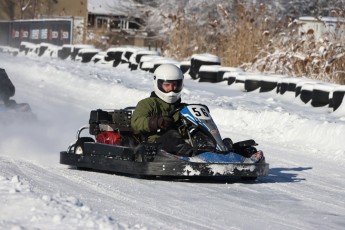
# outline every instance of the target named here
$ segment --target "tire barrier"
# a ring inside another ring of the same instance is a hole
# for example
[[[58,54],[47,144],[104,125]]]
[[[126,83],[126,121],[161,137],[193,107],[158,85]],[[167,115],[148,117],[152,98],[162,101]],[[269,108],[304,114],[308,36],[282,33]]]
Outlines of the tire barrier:
[[[94,56],[92,57],[91,62],[96,63],[105,64],[105,62],[106,52],[100,52],[98,53]]]
[[[261,85],[260,90],[259,92],[262,93],[272,91],[277,88],[278,82],[282,77],[270,76],[262,76],[261,78],[260,87]]]
[[[245,91],[249,92],[254,91],[260,88],[261,86],[261,82],[260,80],[252,79],[246,79],[244,85],[244,87]]]
[[[180,62],[180,68],[183,74],[185,74],[189,71],[191,66],[191,62],[189,61],[183,61],[185,62]]]
[[[27,54],[28,50],[27,46],[26,48],[27,42],[21,42],[20,46],[19,47],[19,52],[25,52],[25,56]]]
[[[43,43],[42,42],[39,46],[38,51],[38,56],[43,56],[44,54],[48,49],[49,44]]]
[[[220,67],[219,65],[209,65],[211,66],[206,65],[202,65],[199,70],[199,82],[207,82],[214,83],[221,82],[222,80],[222,78],[219,78],[218,71]]]
[[[85,45],[82,44],[78,45],[74,45],[71,53],[70,56],[72,60],[75,60],[78,54],[81,49],[92,49],[96,48],[92,45]]]
[[[58,57],[58,51],[60,47],[58,46],[52,45],[48,43],[40,43],[38,46],[38,56],[42,57],[42,56],[57,57]]]
[[[144,56],[148,55],[161,56],[159,52],[158,51],[144,50],[140,50],[142,51],[138,51],[135,56],[135,59],[136,63],[140,64],[139,63],[141,62],[141,58]]]
[[[32,55],[36,54],[37,56],[38,52],[39,45],[37,44],[32,43],[28,42],[23,42],[20,44],[19,51],[19,52],[24,53],[26,55]]]
[[[312,93],[311,104],[314,107],[320,107],[328,105],[330,107],[334,106],[332,102],[331,104],[332,92],[335,87],[335,85],[327,84],[317,83],[315,84],[314,84]]]
[[[138,64],[138,68],[139,68],[145,71],[150,71],[148,70],[153,69],[154,65],[154,60],[158,60],[159,58],[163,58],[162,56],[154,55],[145,55],[140,58],[140,62]]]
[[[154,67],[150,70],[151,73],[155,73],[153,72],[163,63],[156,63],[152,66]]]
[[[110,48],[106,50],[107,55],[105,59],[106,61],[111,62],[113,67],[117,67],[121,62],[122,57],[124,50],[124,48],[122,47],[117,47],[113,48]]]
[[[306,83],[301,86],[300,95],[299,95],[302,102],[304,102],[306,104],[312,99],[313,87],[314,84],[312,83]]]
[[[248,75],[247,75],[244,81],[244,90],[248,92],[254,91],[260,88],[261,86],[261,78],[262,76],[255,74],[250,74]]]
[[[157,51],[145,50],[139,49],[130,56],[129,61],[129,68],[133,71],[138,69],[139,68],[140,70],[139,64],[141,60],[141,57],[148,55],[151,55],[160,56],[160,53]]]
[[[300,83],[301,79],[297,78],[290,77],[289,83],[288,84],[287,91],[291,92],[295,92],[296,90],[296,88],[299,81]]]
[[[79,57],[81,57],[81,61],[82,63],[86,63],[90,62],[93,57],[98,53],[101,51],[97,49],[81,49],[78,54]]]
[[[220,67],[218,71],[218,79],[227,80],[228,80],[226,75],[225,77],[224,75],[225,73],[232,72],[244,72],[244,70],[240,68],[230,67]]]
[[[194,54],[189,61],[180,62],[160,56],[158,51],[144,50],[138,47],[124,47],[110,48],[107,52],[98,50],[87,50],[88,45],[64,45],[61,47],[43,43],[39,45],[27,42],[22,42],[20,48],[13,51],[9,51],[9,47],[0,47],[0,52],[42,56],[52,56],[53,51],[61,59],[67,59],[73,56],[76,52],[80,52],[78,59],[83,62],[87,62],[91,61],[98,64],[110,64],[114,67],[122,63],[128,63],[128,68],[134,70],[138,69],[153,73],[156,68],[164,63],[172,63],[179,67],[185,76],[189,76],[193,79],[199,79],[199,82],[207,82],[214,83],[226,81],[229,86],[235,83],[238,89],[248,92],[257,91],[261,93],[269,92],[275,90],[278,94],[282,95],[288,92],[293,92],[296,98],[298,97],[305,104],[310,103],[314,107],[322,107],[327,106],[340,114],[345,113],[345,103],[343,103],[345,95],[345,86],[334,85],[305,78],[301,78],[246,72],[239,68],[221,66],[219,57],[211,54]],[[13,96],[15,88],[4,89],[5,71],[1,70],[0,89],[1,97],[9,101],[9,97]]]
[[[107,55],[107,59],[105,60],[110,61],[116,61],[120,62],[121,60],[122,55],[123,53],[123,49],[121,48],[110,48],[106,51]]]
[[[295,90],[295,97],[296,97],[300,96],[301,88],[302,88],[302,84],[297,84]]]
[[[3,53],[7,53],[13,56],[17,56],[19,53],[19,49],[17,48],[15,48],[7,46],[0,46],[0,52]]]
[[[220,58],[217,56],[211,54],[205,53],[203,54],[196,54],[192,55],[191,60],[191,65],[189,73],[192,79],[198,79],[199,77],[199,70],[202,65],[220,65]]]
[[[132,56],[130,59],[129,67],[131,71],[137,70],[138,68],[138,64],[135,62],[135,58],[132,58],[134,55],[132,55]]]
[[[153,73],[154,71],[153,72],[154,66],[154,62],[148,61],[144,62],[142,62],[138,67],[143,71],[149,72]]]
[[[137,52],[133,53],[129,59],[129,67],[131,71],[133,71],[137,69],[138,67],[138,63],[136,61],[136,53]]]
[[[244,73],[240,72],[239,73],[235,73],[234,75],[236,78],[235,82],[235,86],[240,90],[245,92],[246,91],[245,86],[245,82],[247,78],[248,74],[247,76],[248,73]]]
[[[279,79],[278,83],[277,81],[277,86],[276,93],[279,94],[284,94],[287,90],[288,84],[285,80],[284,82],[285,79],[283,78],[281,79]]]
[[[139,67],[141,70],[146,71],[153,73],[160,65],[170,63],[168,64],[173,64],[177,66],[178,68],[180,65],[180,64],[174,60],[162,57],[163,56],[159,56],[147,55],[148,56],[144,56],[141,58],[142,62],[140,62]]]
[[[339,86],[335,88],[334,89],[332,92],[331,102],[333,110],[334,111],[336,111],[340,106],[340,105],[345,103],[344,100],[345,90],[345,86]]]
[[[73,45],[66,45],[68,44],[64,45],[58,50],[58,57],[63,60],[68,59],[66,58],[70,57],[73,50]]]
[[[296,92],[296,88],[298,83],[299,82],[303,80],[301,78],[287,77],[282,77],[277,83],[277,88],[276,92],[281,94],[281,95],[286,93],[287,92]]]
[[[309,84],[313,84],[317,82],[314,81],[309,79],[303,78],[301,80],[296,83],[295,92],[295,97],[299,97],[301,92],[302,86],[309,83]]]
[[[122,56],[121,57],[121,63],[130,63],[130,61],[129,61],[131,56],[136,52],[136,49],[133,47],[126,47],[123,52]]]
[[[235,76],[236,78],[235,83],[243,83],[244,84],[246,79],[247,73],[243,74],[239,73],[236,73]]]
[[[227,84],[229,85],[233,85],[231,84],[235,83],[236,79],[236,74],[231,72],[225,72],[223,75],[223,79],[226,79],[227,80]]]

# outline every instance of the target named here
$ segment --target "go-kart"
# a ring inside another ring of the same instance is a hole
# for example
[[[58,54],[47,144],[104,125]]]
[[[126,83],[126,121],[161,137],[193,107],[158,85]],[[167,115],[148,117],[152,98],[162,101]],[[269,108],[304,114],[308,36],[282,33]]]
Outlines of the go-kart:
[[[82,127],[78,130],[75,141],[68,147],[67,151],[60,152],[60,163],[76,167],[80,169],[85,169],[143,176],[176,177],[188,178],[195,177],[239,177],[245,179],[254,180],[260,176],[267,176],[269,168],[262,151],[256,149],[257,143],[252,139],[234,143],[228,138],[222,139],[218,129],[211,116],[207,106],[199,104],[184,104],[174,113],[179,113],[181,124],[177,130],[193,148],[193,154],[189,157],[172,154],[162,149],[159,144],[146,142],[144,138],[133,133],[130,124],[132,114],[135,108],[129,107],[123,109],[108,111],[99,109],[91,111],[90,115],[89,124]],[[89,136],[81,136],[84,130],[89,130]]]
[[[37,117],[32,113],[30,105],[27,103],[18,103],[12,98],[15,94],[15,88],[13,84],[6,73],[5,69],[0,68],[0,125],[9,124],[22,120],[25,121],[34,121]]]

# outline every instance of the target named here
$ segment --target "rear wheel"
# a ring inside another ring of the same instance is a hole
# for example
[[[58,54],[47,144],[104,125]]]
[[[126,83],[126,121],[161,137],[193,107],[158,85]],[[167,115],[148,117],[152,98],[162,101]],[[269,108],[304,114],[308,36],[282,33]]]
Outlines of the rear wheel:
[[[74,153],[77,154],[83,154],[84,152],[84,143],[87,142],[95,142],[93,138],[89,137],[82,137],[78,139],[75,144],[74,149]]]

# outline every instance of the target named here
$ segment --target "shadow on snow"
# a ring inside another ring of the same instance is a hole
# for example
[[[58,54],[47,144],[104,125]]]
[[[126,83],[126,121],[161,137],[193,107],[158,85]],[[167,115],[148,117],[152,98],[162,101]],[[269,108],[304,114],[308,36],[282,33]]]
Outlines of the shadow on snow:
[[[85,169],[79,168],[79,170],[92,171],[96,173],[102,173],[111,174],[119,176],[124,176],[135,179],[151,180],[158,181],[168,181],[194,183],[209,183],[222,184],[227,183],[225,184],[238,183],[252,184],[269,183],[290,183],[301,182],[307,179],[299,177],[299,172],[312,169],[312,167],[297,167],[295,168],[273,168],[269,169],[269,175],[265,177],[258,177],[255,181],[251,178],[231,177],[193,177],[189,178],[181,177],[164,177],[148,176],[132,175],[120,173],[109,172],[94,170]],[[74,167],[70,167],[70,169],[78,170]]]

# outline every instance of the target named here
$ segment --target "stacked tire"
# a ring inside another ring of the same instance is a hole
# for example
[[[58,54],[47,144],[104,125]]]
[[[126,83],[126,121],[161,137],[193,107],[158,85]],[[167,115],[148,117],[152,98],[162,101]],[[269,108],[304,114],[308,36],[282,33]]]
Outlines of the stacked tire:
[[[196,54],[192,55],[191,60],[191,65],[189,73],[192,79],[198,79],[199,77],[199,71],[201,66],[204,65],[221,65],[220,59],[218,56],[206,53],[202,54]]]

